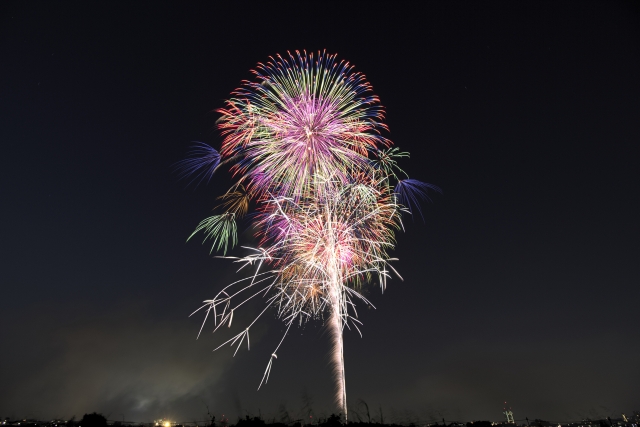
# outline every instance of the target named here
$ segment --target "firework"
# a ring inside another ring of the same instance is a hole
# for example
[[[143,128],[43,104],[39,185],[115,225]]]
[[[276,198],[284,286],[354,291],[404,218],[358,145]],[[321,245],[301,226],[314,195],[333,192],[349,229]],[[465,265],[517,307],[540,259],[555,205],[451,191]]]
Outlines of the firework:
[[[259,388],[268,381],[278,351],[291,326],[315,319],[323,320],[330,330],[333,343],[332,358],[336,383],[336,402],[346,418],[347,412],[342,330],[352,327],[360,332],[355,302],[371,305],[360,291],[362,286],[376,280],[383,291],[392,273],[399,275],[391,266],[389,252],[395,245],[395,232],[402,228],[402,214],[411,212],[434,186],[411,179],[398,167],[398,160],[410,155],[395,148],[380,133],[386,129],[382,107],[362,74],[355,72],[350,64],[325,53],[311,54],[297,52],[286,57],[276,56],[254,69],[255,80],[243,82],[219,112],[218,126],[224,138],[220,151],[201,144],[179,165],[182,175],[208,181],[218,166],[227,165],[235,181],[231,189],[221,197],[220,213],[201,221],[191,237],[203,230],[205,238],[213,241],[212,250],[222,251],[224,255],[237,244],[237,221],[243,218],[257,233],[259,244],[243,257],[226,256],[254,273],[225,287],[196,311],[205,310],[205,317],[200,332],[211,315],[217,331],[223,325],[231,326],[235,311],[251,299],[258,297],[266,299],[265,309],[241,332],[219,346],[232,345],[238,350],[245,343],[250,347],[250,327],[272,307],[288,328],[270,357]]]

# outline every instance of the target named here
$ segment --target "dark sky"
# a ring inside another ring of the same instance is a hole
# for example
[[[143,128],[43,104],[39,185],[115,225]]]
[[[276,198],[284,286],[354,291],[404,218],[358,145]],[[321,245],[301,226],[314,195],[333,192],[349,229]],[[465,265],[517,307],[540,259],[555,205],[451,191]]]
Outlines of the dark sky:
[[[253,337],[251,352],[212,351],[224,336],[196,337],[202,318],[187,318],[194,308],[236,277],[230,261],[211,258],[207,246],[184,241],[227,186],[222,175],[208,187],[186,188],[170,170],[195,139],[220,147],[213,112],[258,62],[285,51],[326,49],[353,63],[370,81],[386,109],[391,140],[413,155],[404,165],[412,177],[438,185],[445,191],[424,208],[425,222],[409,220],[395,252],[404,281],[393,280],[384,296],[375,285],[366,292],[378,309],[362,311],[364,338],[346,333],[347,394],[354,413],[362,410],[361,399],[390,421],[499,419],[506,399],[518,419],[541,418],[558,421],[607,416],[640,409],[639,325],[640,235],[638,144],[640,137],[640,17],[637,3],[587,2],[429,3],[418,8],[388,4],[308,2],[304,4],[215,2],[195,4],[60,2],[4,2],[0,22],[1,260],[0,417],[68,417],[98,410],[113,419],[144,421],[165,416],[182,421],[204,418],[207,404],[218,417],[250,413],[277,416],[281,404],[296,418],[309,399],[317,416],[333,411],[327,335],[321,324],[309,324],[285,340],[267,387],[255,390],[283,327],[273,315],[260,324]],[[240,313],[238,325],[255,314],[258,304]]]

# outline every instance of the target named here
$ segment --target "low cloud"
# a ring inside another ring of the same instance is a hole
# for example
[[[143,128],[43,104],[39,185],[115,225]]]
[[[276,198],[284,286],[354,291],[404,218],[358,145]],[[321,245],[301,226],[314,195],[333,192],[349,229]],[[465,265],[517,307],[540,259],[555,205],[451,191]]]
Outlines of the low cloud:
[[[184,321],[178,322],[173,319],[164,319],[147,308],[128,305],[95,313],[47,312],[43,310],[18,325],[9,339],[1,357],[3,367],[12,367],[3,371],[0,396],[2,416],[43,418],[81,416],[87,412],[97,411],[109,415],[111,419],[150,420],[160,416],[183,417],[206,414],[205,402],[210,402],[218,392],[216,388],[226,367],[232,360],[229,356],[211,352],[211,342],[195,341],[197,327],[184,316]]]

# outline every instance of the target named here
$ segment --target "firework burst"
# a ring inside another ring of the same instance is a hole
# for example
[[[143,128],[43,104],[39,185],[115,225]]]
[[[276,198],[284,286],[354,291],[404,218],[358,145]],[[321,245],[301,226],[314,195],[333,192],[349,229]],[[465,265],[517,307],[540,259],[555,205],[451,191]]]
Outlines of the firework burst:
[[[272,307],[287,326],[286,332],[272,353],[259,387],[267,382],[279,349],[292,324],[321,318],[330,330],[333,343],[332,358],[336,383],[336,402],[346,418],[347,412],[342,330],[352,327],[360,332],[355,302],[371,305],[360,291],[362,286],[376,280],[384,291],[391,273],[399,275],[391,266],[389,252],[395,245],[395,232],[402,228],[402,213],[409,213],[433,186],[408,178],[398,166],[398,160],[409,155],[397,150],[380,132],[386,130],[383,109],[363,75],[354,71],[350,64],[325,53],[311,54],[297,52],[286,57],[277,56],[254,70],[255,80],[243,82],[219,112],[218,126],[224,138],[220,151],[199,144],[189,158],[178,164],[182,174],[208,180],[219,166],[228,165],[235,182],[230,190],[221,197],[220,213],[202,221],[190,238],[202,230],[213,243],[212,248],[225,253],[237,244],[237,221],[254,208],[249,221],[259,237],[259,245],[243,257],[227,257],[240,264],[240,270],[252,268],[253,273],[225,287],[196,311],[204,310],[205,316],[200,332],[211,315],[217,331],[223,325],[231,326],[235,310],[257,296],[266,300],[265,309],[238,334],[218,347],[250,345],[250,328]]]

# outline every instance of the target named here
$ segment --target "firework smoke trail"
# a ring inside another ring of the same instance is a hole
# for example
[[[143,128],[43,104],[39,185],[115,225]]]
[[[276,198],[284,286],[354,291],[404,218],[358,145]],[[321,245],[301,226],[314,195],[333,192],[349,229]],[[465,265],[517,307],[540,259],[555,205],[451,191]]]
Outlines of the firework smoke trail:
[[[338,292],[334,292],[332,296],[332,309],[328,325],[333,343],[332,354],[332,362],[336,385],[336,394],[335,399],[344,414],[346,421],[347,417],[346,386],[343,345],[343,337],[342,318],[339,310],[335,310],[340,304]]]
[[[267,382],[282,343],[292,325],[314,319],[325,319],[333,344],[331,357],[336,383],[336,401],[346,420],[347,414],[343,336],[344,328],[354,328],[360,333],[355,302],[371,305],[358,290],[376,277],[383,291],[391,272],[400,275],[391,267],[388,253],[395,245],[395,232],[402,228],[401,214],[418,207],[419,199],[427,197],[427,190],[438,188],[407,177],[398,166],[398,160],[409,156],[395,148],[379,133],[385,130],[383,110],[364,77],[345,61],[338,62],[335,55],[296,53],[284,58],[279,55],[254,69],[255,81],[244,81],[219,112],[218,126],[224,138],[220,152],[199,142],[188,158],[179,164],[180,174],[206,182],[220,166],[227,165],[236,183],[221,197],[220,212],[203,220],[189,238],[201,231],[213,242],[212,249],[222,250],[224,255],[237,244],[237,221],[245,217],[259,238],[259,246],[243,257],[224,256],[240,264],[240,269],[253,269],[254,273],[225,287],[196,311],[204,310],[205,316],[200,333],[210,315],[217,331],[223,325],[231,326],[235,310],[253,298],[263,297],[267,306],[245,329],[218,347],[229,344],[238,350],[245,340],[249,349],[249,330],[271,306],[287,326],[286,332],[271,355],[260,386]]]
[[[334,371],[336,390],[336,394],[335,399],[347,420],[346,387],[344,360],[343,329],[343,316],[346,312],[342,293],[340,292],[340,288],[344,280],[340,275],[340,260],[338,256],[342,255],[342,251],[338,247],[343,241],[338,230],[334,229],[333,225],[338,223],[332,216],[331,208],[326,210],[326,223],[327,229],[325,242],[326,246],[325,251],[329,256],[326,263],[329,283],[328,299],[330,303],[331,311],[329,317],[328,326],[333,343],[332,356],[332,363]]]

